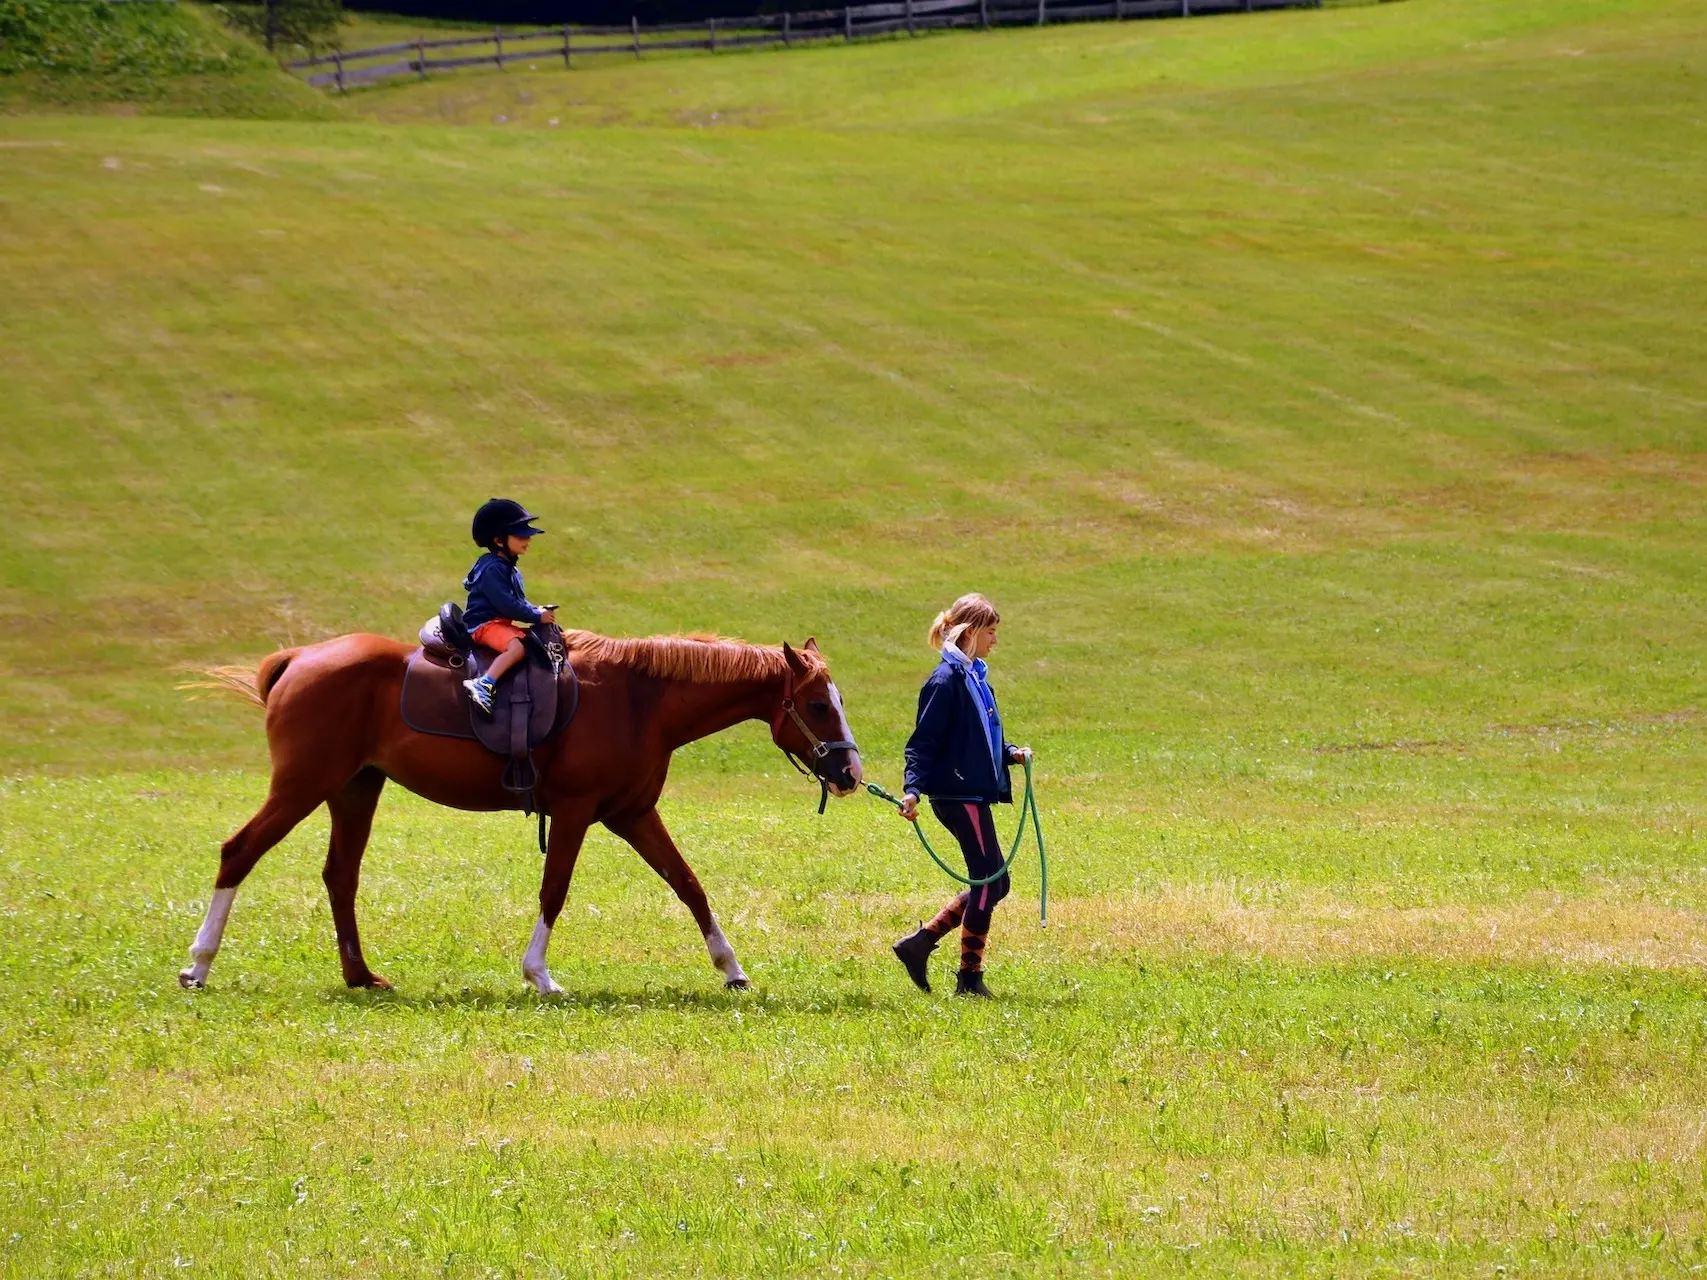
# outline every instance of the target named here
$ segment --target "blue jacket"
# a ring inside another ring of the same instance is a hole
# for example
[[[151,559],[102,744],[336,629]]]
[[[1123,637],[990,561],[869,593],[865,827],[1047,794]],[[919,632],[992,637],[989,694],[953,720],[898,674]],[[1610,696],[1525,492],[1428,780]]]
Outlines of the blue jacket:
[[[470,631],[487,622],[497,618],[526,623],[538,622],[543,611],[527,601],[521,574],[517,566],[488,551],[477,560],[462,584],[468,593],[464,622]]]
[[[927,680],[919,695],[916,727],[905,748],[905,791],[942,800],[1011,804],[1011,786],[1008,773],[1012,749],[1003,736],[993,693],[983,681],[987,704],[977,686],[982,680],[969,663],[946,656]]]

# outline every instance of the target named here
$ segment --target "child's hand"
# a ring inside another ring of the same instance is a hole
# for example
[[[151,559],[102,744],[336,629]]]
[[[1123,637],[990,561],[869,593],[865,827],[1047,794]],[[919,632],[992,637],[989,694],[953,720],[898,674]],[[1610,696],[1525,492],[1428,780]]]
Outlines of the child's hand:
[[[900,808],[900,814],[905,820],[916,823],[918,815],[919,796],[908,792],[903,798]]]
[[[555,625],[556,621],[555,610],[549,609],[541,610],[540,621],[543,624]]]

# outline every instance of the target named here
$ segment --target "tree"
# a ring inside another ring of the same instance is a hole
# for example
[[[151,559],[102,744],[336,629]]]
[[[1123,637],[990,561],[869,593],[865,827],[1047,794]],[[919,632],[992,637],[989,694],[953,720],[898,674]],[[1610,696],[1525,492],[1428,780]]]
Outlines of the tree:
[[[312,52],[334,42],[334,33],[343,20],[343,0],[263,0],[257,5],[229,5],[225,11],[232,24],[263,41],[270,52],[279,44],[296,45]]]

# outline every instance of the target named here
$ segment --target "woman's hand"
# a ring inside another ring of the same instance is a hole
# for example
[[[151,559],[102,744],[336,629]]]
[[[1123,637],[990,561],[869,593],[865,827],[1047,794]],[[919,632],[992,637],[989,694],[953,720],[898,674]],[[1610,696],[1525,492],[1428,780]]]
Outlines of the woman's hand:
[[[1031,761],[1033,753],[1030,747],[1010,746],[1009,751],[1010,761],[1014,763],[1025,763]]]
[[[919,798],[916,794],[908,793],[903,798],[900,807],[900,815],[909,822],[917,823]]]

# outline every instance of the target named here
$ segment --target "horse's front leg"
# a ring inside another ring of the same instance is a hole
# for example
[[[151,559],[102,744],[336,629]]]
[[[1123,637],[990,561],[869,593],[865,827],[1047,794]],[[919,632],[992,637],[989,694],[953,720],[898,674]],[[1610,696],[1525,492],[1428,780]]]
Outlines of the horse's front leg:
[[[724,977],[726,987],[745,990],[750,984],[709,906],[705,893],[697,878],[680,853],[656,809],[652,808],[640,817],[627,821],[606,823],[613,832],[633,846],[640,855],[669,885],[690,912],[701,931],[712,963]]]
[[[553,994],[562,990],[549,973],[546,960],[552,929],[563,908],[589,821],[581,815],[566,815],[551,818],[540,895],[540,914],[522,962],[523,977],[541,994]]]

